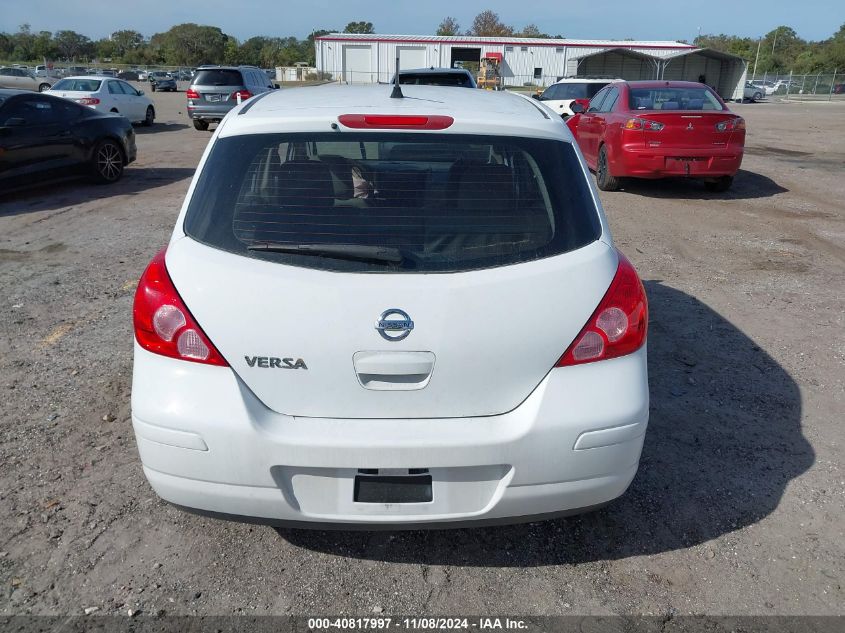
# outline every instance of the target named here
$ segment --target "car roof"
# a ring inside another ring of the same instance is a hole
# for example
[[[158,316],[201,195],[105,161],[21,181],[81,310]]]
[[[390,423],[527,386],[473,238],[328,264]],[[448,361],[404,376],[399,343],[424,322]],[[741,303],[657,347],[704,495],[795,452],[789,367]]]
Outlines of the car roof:
[[[388,85],[363,86],[331,84],[322,86],[284,89],[265,93],[245,102],[231,111],[220,128],[220,136],[286,131],[295,132],[318,132],[345,129],[337,127],[338,117],[343,114],[444,115],[452,117],[455,121],[444,133],[484,134],[526,136],[573,140],[561,118],[528,97],[505,91],[456,90],[452,87],[417,85],[402,85],[403,99],[391,98],[392,87]]]
[[[621,81],[621,79],[613,77],[566,77],[554,82],[557,84],[580,83],[608,83],[616,81]]]
[[[406,69],[402,69],[399,71],[400,75],[405,74],[470,74],[467,69],[440,67],[427,67],[429,68]]]
[[[642,89],[655,88],[700,88],[705,85],[698,82],[684,81],[656,80],[640,80],[638,81],[627,81],[621,82],[626,84],[631,88],[638,88]]]
[[[65,79],[83,79],[92,80],[90,79],[97,80],[113,80],[118,79],[113,76],[97,75],[91,75],[76,75],[62,78]]]

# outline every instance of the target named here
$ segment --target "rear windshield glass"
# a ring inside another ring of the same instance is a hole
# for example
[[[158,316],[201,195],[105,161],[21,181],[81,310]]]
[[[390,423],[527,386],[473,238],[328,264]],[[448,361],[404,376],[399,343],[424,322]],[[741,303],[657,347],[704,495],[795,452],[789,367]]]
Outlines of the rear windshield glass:
[[[413,84],[422,85],[464,87],[472,87],[470,77],[465,73],[438,73],[406,74],[402,73],[399,78],[400,84],[409,85]]]
[[[500,266],[552,256],[585,246],[599,238],[600,226],[590,190],[571,143],[555,140],[458,135],[350,133],[317,135],[250,135],[218,139],[212,150],[190,202],[184,226],[186,233],[203,243],[234,253],[299,266],[340,271],[383,272],[452,272]]]
[[[724,108],[712,91],[703,87],[684,88],[662,87],[660,88],[631,88],[629,98],[629,107],[634,110],[699,110],[722,111]]]
[[[240,71],[232,69],[214,69],[210,70],[199,70],[192,82],[197,85],[222,86],[238,86],[243,84],[243,80]]]
[[[91,79],[63,79],[56,83],[52,88],[52,90],[66,91],[95,92],[99,90],[102,81]]]
[[[591,99],[603,88],[608,84],[606,83],[566,83],[564,84],[559,84],[553,88],[553,93],[550,98],[557,100],[572,99]]]

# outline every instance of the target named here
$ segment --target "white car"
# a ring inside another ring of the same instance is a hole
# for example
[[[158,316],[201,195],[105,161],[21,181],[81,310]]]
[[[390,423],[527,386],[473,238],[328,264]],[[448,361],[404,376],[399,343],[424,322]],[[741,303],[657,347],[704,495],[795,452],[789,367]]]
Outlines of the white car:
[[[763,90],[765,96],[770,96],[776,92],[777,87],[774,82],[770,81],[758,80],[753,80],[749,83],[762,90]]]
[[[425,86],[402,86],[405,98],[390,98],[390,86],[330,86],[266,92],[232,109],[217,128],[199,164],[167,248],[155,256],[140,279],[135,298],[132,420],[145,476],[161,498],[193,511],[278,524],[416,527],[520,521],[582,511],[612,501],[627,489],[637,470],[649,413],[646,353],[647,299],[635,269],[615,248],[590,174],[564,122],[530,99],[514,94]]]
[[[615,81],[623,81],[619,79],[600,77],[566,77],[551,85],[541,94],[535,97],[556,113],[564,117],[572,116],[576,113],[572,109],[572,104],[576,101],[581,101],[585,106],[602,88]]]
[[[135,88],[125,81],[105,76],[76,76],[62,79],[53,86],[49,92],[55,95],[66,98],[101,112],[111,112],[121,114],[133,122],[139,122],[149,126],[154,123],[155,115],[155,108],[153,103],[142,91]]]
[[[746,81],[743,92],[743,99],[746,99],[750,101],[755,102],[762,100],[764,95],[764,89]]]

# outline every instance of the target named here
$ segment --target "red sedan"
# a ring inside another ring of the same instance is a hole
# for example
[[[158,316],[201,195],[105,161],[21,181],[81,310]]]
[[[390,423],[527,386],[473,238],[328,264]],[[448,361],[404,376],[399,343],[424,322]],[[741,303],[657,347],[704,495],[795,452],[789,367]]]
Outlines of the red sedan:
[[[597,185],[601,190],[610,191],[620,188],[622,176],[652,179],[677,176],[702,179],[709,191],[725,191],[730,187],[742,161],[745,138],[745,122],[743,118],[730,112],[726,104],[710,87],[699,83],[675,81],[613,82],[593,97],[586,111],[569,118],[567,122],[590,168],[596,172]]]

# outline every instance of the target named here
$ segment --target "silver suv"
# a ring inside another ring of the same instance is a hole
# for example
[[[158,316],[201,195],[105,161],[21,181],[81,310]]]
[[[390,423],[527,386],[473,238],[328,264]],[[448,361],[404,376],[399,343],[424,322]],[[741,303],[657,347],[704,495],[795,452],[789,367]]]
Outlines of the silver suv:
[[[253,66],[203,66],[198,69],[187,92],[187,112],[196,130],[207,130],[211,122],[219,122],[230,110],[241,102],[255,95],[273,90],[275,86],[265,72]]]

